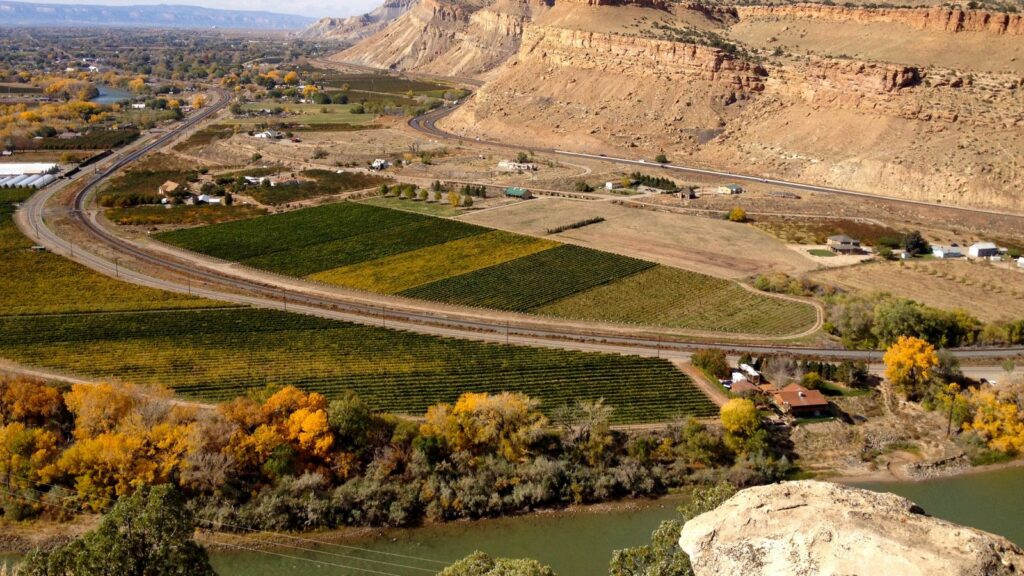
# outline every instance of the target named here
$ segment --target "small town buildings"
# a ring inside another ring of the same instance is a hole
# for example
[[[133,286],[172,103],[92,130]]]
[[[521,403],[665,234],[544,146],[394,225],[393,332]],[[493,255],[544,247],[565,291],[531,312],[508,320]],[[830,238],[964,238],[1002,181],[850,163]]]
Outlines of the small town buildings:
[[[858,254],[863,252],[860,241],[846,235],[836,235],[828,237],[827,241],[828,249],[837,254]]]
[[[963,256],[961,248],[958,244],[954,243],[948,246],[933,246],[932,249],[933,256],[940,259],[958,258]]]
[[[797,417],[815,417],[829,415],[830,409],[828,401],[820,391],[808,389],[798,384],[793,383],[772,394],[772,401],[781,412]]]
[[[538,171],[538,166],[534,163],[521,163],[507,160],[503,160],[498,163],[498,170],[513,172],[528,171]]]
[[[526,200],[532,198],[532,195],[529,190],[519,187],[510,187],[505,189],[505,196],[515,198]]]
[[[371,169],[376,170],[384,170],[391,166],[390,165],[389,161],[385,159],[375,159],[371,164]]]
[[[972,258],[990,258],[999,256],[1000,252],[998,247],[993,242],[977,242],[969,247],[968,255]]]

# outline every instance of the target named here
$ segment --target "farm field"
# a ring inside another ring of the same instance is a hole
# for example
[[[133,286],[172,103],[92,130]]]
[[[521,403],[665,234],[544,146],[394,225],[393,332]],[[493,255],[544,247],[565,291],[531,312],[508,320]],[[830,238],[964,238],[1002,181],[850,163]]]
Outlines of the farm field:
[[[887,292],[893,295],[914,300],[930,306],[946,309],[963,309],[984,321],[1024,318],[1024,272],[987,263],[964,260],[933,260],[907,263],[887,262],[874,263],[812,274],[810,278],[817,282],[833,285],[847,290],[865,292]]]
[[[560,246],[501,264],[403,291],[405,296],[448,303],[482,307],[504,310],[526,312],[558,299],[631,275],[653,266],[654,263],[570,245]]]
[[[214,205],[180,205],[174,206],[152,205],[127,208],[116,208],[108,210],[105,215],[110,220],[119,225],[147,226],[152,225],[185,225],[189,226],[206,225],[256,217],[265,213],[264,209],[252,206],[238,205],[226,206]]]
[[[311,104],[284,104],[274,101],[260,101],[243,105],[243,109],[249,111],[256,111],[280,107],[285,110],[285,114],[281,116],[257,116],[231,119],[230,123],[236,123],[244,127],[257,124],[276,123],[298,123],[314,125],[323,124],[346,124],[354,126],[368,124],[375,119],[375,114],[352,114],[350,104],[331,104],[327,105]]]
[[[32,242],[19,231],[13,220],[14,203],[26,199],[35,191],[22,189],[0,191],[0,295],[0,316],[49,314],[75,312],[104,312],[126,310],[170,309],[219,306],[223,304],[123,283],[85,269],[56,254],[31,251]]]
[[[218,302],[187,297],[119,282],[95,273],[57,255],[30,251],[31,242],[19,233],[12,220],[13,203],[26,199],[33,191],[24,189],[0,191],[0,318],[0,356],[26,365],[97,379],[170,387],[187,397],[211,401],[224,400],[267,385],[294,385],[334,397],[352,388],[379,410],[420,413],[430,404],[454,401],[463,391],[523,391],[544,401],[548,410],[578,398],[602,398],[618,408],[614,418],[621,423],[667,420],[687,415],[714,416],[718,410],[687,377],[665,360],[490,344],[433,337],[273,311],[226,306]]]
[[[733,282],[683,270],[658,266],[655,262],[529,236],[355,202],[346,202],[218,225],[158,234],[156,238],[177,246],[268,271],[356,289],[450,304],[583,320],[654,325],[705,332],[742,333],[770,336],[787,336],[811,328],[817,319],[814,306],[745,290]],[[604,221],[589,228],[605,226]]]
[[[368,174],[352,172],[338,172],[327,170],[314,169],[301,172],[301,176],[306,179],[293,184],[279,184],[273,187],[265,186],[259,186],[251,188],[249,195],[262,204],[269,205],[277,205],[355,190],[373,188],[391,180],[387,178]]]
[[[782,272],[794,275],[816,269],[816,263],[810,258],[787,248],[782,242],[753,226],[694,216],[631,208],[610,203],[554,198],[541,198],[493,210],[465,214],[459,220],[504,230],[538,236],[544,236],[547,229],[594,217],[604,217],[605,221],[595,225],[565,232],[551,237],[561,241],[624,255],[651,260],[658,263],[723,278],[737,279],[763,273]]]
[[[578,399],[603,399],[616,408],[613,419],[622,423],[664,421],[688,415],[707,417],[718,414],[715,405],[685,376],[666,360],[500,345],[438,338],[272,311],[239,308],[227,310],[73,315],[34,317],[0,317],[0,355],[30,365],[93,377],[167,386],[186,397],[211,401],[225,400],[268,385],[292,385],[334,397],[351,388],[377,410],[418,414],[436,402],[452,402],[464,391],[521,391],[541,400],[546,411]]]
[[[492,231],[436,245],[354,265],[341,267],[311,275],[312,280],[380,293],[397,293],[422,285],[485,268],[558,246],[558,243],[497,231]]]
[[[657,266],[624,279],[573,295],[535,310],[539,314],[575,319],[624,323],[656,324],[676,328],[765,335],[796,334],[813,326],[817,319],[814,307],[748,291],[733,282],[664,266]]]
[[[424,201],[403,200],[393,196],[389,197],[379,196],[358,201],[366,204],[386,208],[408,211],[438,217],[449,217],[459,215],[461,211],[453,207],[448,202],[433,202],[429,203]]]

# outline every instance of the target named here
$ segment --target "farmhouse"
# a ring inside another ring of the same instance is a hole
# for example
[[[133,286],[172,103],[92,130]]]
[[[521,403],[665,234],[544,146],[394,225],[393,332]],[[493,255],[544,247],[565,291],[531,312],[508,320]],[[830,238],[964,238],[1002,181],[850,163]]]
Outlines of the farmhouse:
[[[858,254],[862,252],[861,244],[859,240],[850,237],[846,235],[835,235],[828,237],[827,242],[828,248],[833,252],[839,254]]]
[[[954,243],[949,246],[933,246],[932,251],[933,255],[937,258],[942,259],[958,258],[963,256],[961,248],[958,244]]]
[[[499,162],[498,167],[499,170],[511,172],[528,171],[536,171],[538,168],[537,164],[533,163],[523,163],[505,160]]]
[[[773,394],[772,399],[779,410],[795,417],[814,417],[829,414],[829,403],[822,393],[816,390],[810,390],[798,384],[794,383],[787,386]]]
[[[505,196],[515,198],[526,200],[532,198],[532,195],[529,190],[519,187],[510,187],[505,189]]]
[[[733,195],[740,194],[744,191],[741,185],[735,184],[728,184],[723,186],[719,187],[717,193],[725,195]]]
[[[1000,252],[997,246],[991,242],[979,242],[969,246],[969,256],[972,258],[990,258],[999,256]]]

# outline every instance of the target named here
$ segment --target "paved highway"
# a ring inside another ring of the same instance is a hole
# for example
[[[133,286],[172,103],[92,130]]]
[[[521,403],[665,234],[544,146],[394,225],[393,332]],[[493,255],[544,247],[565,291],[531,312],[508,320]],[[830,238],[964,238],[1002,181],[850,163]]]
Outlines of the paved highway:
[[[150,142],[115,155],[105,168],[84,178],[87,182],[72,198],[72,219],[95,240],[125,257],[161,271],[160,277],[143,272],[69,243],[50,229],[44,219],[44,206],[61,188],[43,189],[20,207],[17,218],[20,229],[38,243],[109,276],[146,286],[205,297],[222,301],[320,316],[434,335],[568,349],[623,353],[685,359],[696,349],[718,347],[735,353],[768,354],[798,354],[838,360],[845,359],[880,361],[880,352],[709,342],[693,342],[675,339],[630,335],[625,329],[617,331],[571,327],[540,320],[497,321],[481,314],[426,310],[398,305],[389,300],[372,301],[372,294],[355,301],[350,298],[282,287],[271,282],[258,281],[205,265],[199,260],[186,260],[151,251],[115,235],[97,222],[96,215],[86,211],[89,194],[105,179],[143,155],[164,146],[226,106],[228,98],[222,93],[216,103],[190,117],[172,131]],[[960,358],[997,358],[1024,353],[1024,346],[1010,349],[964,349],[955,351]]]
[[[525,146],[472,138],[451,133],[437,127],[436,123],[453,112],[458,106],[439,109],[409,121],[409,126],[418,131],[435,138],[449,140],[474,141],[482,145],[518,150],[526,149],[547,154],[578,158],[584,158],[617,163],[666,169],[683,173],[719,177],[736,181],[775,185],[792,189],[829,194],[834,194],[880,200],[904,204],[965,212],[1014,217],[1024,219],[1024,215],[1020,215],[993,210],[953,206],[939,206],[933,203],[857,191],[763,177],[732,172],[670,164],[660,164],[643,160],[615,157],[568,151],[552,148]]]

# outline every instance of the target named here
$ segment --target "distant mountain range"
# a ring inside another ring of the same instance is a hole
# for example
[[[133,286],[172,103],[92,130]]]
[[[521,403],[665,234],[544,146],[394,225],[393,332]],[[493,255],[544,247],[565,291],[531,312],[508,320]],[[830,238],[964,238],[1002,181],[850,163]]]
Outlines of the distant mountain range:
[[[0,26],[40,27],[57,26],[149,27],[156,28],[209,28],[214,27],[234,29],[285,30],[302,29],[315,22],[315,18],[267,12],[212,9],[194,6],[174,5],[150,5],[116,6],[53,4],[40,4],[0,0]]]

